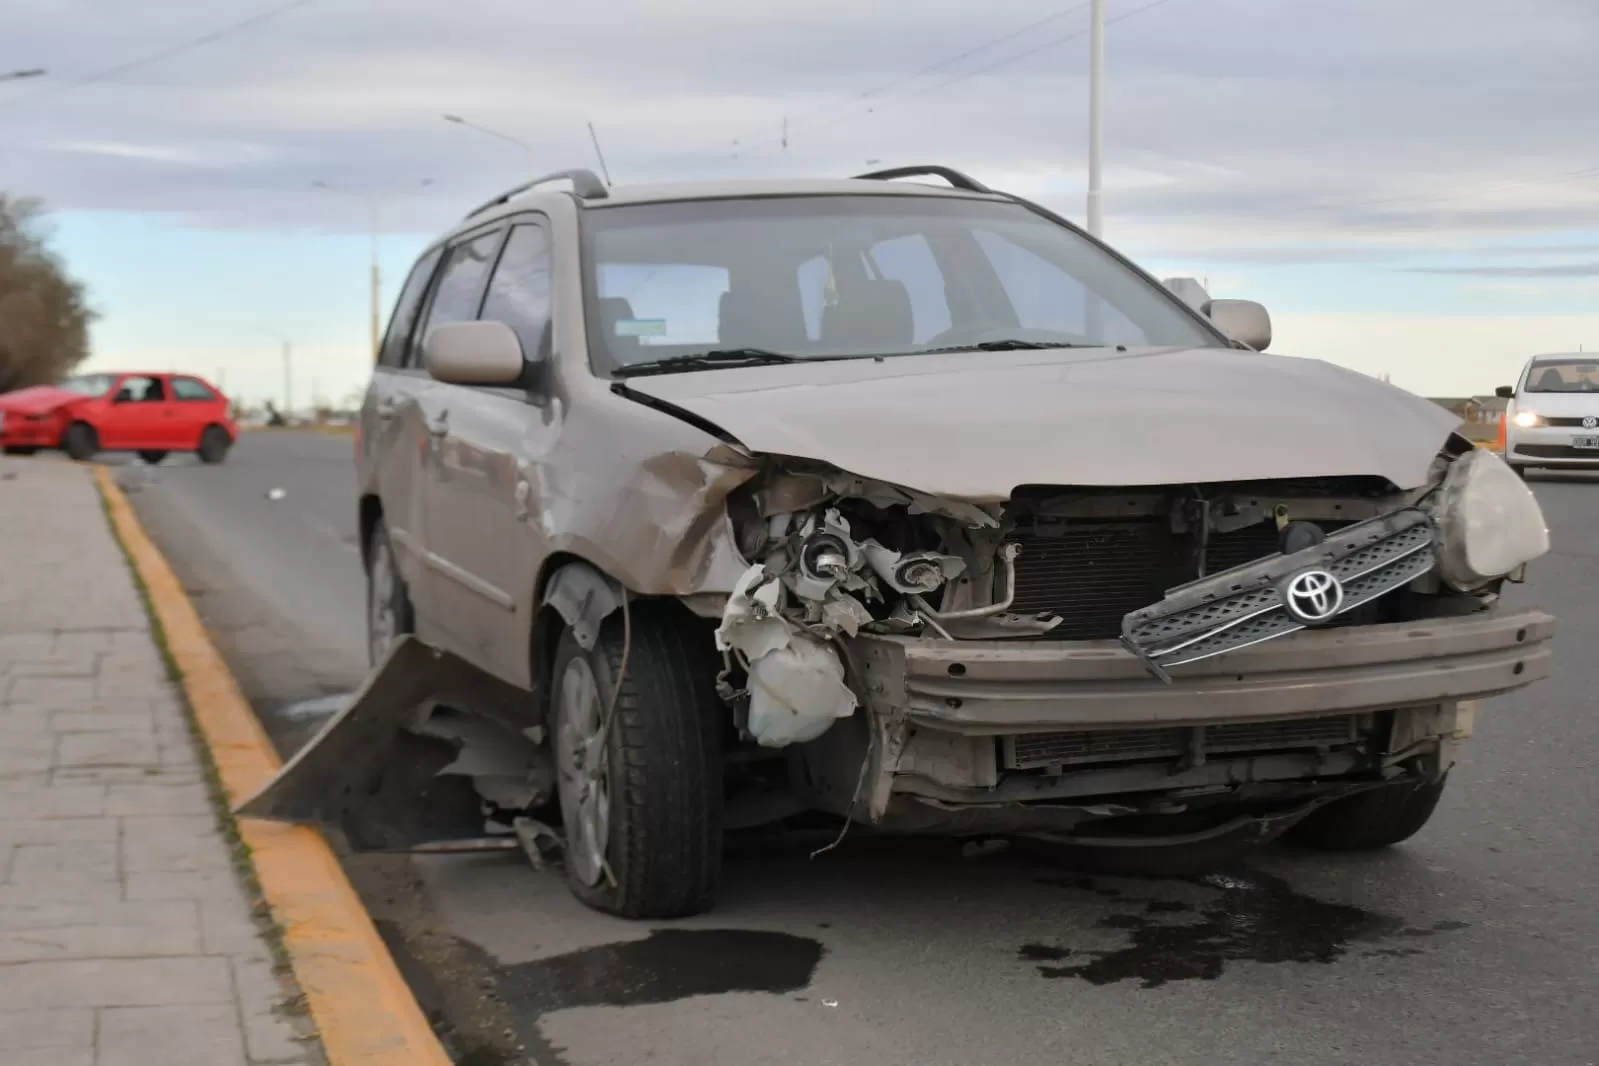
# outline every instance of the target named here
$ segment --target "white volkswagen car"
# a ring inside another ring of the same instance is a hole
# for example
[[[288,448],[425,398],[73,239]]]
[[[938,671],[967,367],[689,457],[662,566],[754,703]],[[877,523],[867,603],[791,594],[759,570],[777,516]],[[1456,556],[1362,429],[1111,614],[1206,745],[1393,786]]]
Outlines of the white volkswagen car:
[[[1506,461],[1524,477],[1528,468],[1577,469],[1599,469],[1599,354],[1578,353],[1536,355],[1525,365],[1517,385],[1499,387],[1497,395],[1511,400],[1507,410],[1506,437]]]

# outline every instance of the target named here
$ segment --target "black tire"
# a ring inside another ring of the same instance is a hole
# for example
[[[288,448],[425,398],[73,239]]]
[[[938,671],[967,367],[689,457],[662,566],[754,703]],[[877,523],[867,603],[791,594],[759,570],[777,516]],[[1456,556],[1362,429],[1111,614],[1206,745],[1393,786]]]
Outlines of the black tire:
[[[1332,803],[1317,810],[1293,828],[1290,838],[1307,846],[1330,851],[1359,851],[1381,849],[1401,842],[1413,836],[1425,826],[1436,809],[1447,781],[1447,777],[1434,782],[1407,781],[1374,789]]]
[[[1527,466],[1520,464],[1511,464],[1513,470],[1521,480],[1526,481],[1528,476],[1528,470]]]
[[[69,426],[63,437],[63,448],[69,457],[75,461],[84,462],[92,459],[99,449],[98,435],[94,428],[82,422],[75,422]]]
[[[201,462],[214,465],[223,462],[232,444],[231,438],[223,427],[216,425],[210,425],[202,432],[197,450],[197,454]]]
[[[169,452],[162,450],[140,450],[137,454],[146,464],[155,465],[161,463],[167,456]]]
[[[5,446],[4,451],[5,455],[25,457],[35,455],[40,449],[35,446],[22,446]]]
[[[566,864],[568,884],[579,901],[599,911],[631,919],[671,919],[703,913],[713,906],[721,871],[723,795],[721,749],[723,708],[714,691],[719,666],[710,629],[671,604],[638,603],[632,606],[631,648],[603,750],[609,797],[609,823],[604,854],[615,884],[602,875],[591,885],[576,876],[570,856]],[[562,680],[573,660],[584,660],[592,674],[602,709],[609,699],[621,665],[624,633],[620,611],[607,619],[593,651],[584,651],[569,631],[561,636],[551,676],[551,746],[560,751],[556,736],[563,718]]]
[[[390,642],[415,632],[415,612],[404,579],[399,570],[385,522],[379,517],[370,535],[365,560],[367,583],[367,632],[370,665],[377,666],[387,654],[387,646],[381,647],[377,622],[379,605],[385,606],[392,612],[393,631],[389,636]]]

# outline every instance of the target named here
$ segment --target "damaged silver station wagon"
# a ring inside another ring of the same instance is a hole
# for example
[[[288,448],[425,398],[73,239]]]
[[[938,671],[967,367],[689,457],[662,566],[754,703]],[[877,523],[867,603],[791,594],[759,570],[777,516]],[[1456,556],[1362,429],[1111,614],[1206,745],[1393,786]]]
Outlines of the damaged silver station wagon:
[[[609,188],[586,171],[563,172],[496,197],[422,255],[397,301],[359,427],[357,448],[373,671],[365,688],[241,813],[336,828],[355,849],[524,848],[536,863],[559,848],[572,891],[592,907],[631,917],[685,916],[712,905],[725,834],[820,811],[891,831],[1025,835],[1108,848],[1269,839],[1284,831],[1331,850],[1386,846],[1416,833],[1432,814],[1480,698],[1520,688],[1549,672],[1552,617],[1499,606],[1500,588],[1549,548],[1537,501],[1503,460],[1462,440],[1450,413],[1388,384],[1317,361],[1266,355],[1271,324],[1258,304],[1217,299],[1196,310],[1116,253],[1051,212],[941,167],[916,167],[842,180]]]

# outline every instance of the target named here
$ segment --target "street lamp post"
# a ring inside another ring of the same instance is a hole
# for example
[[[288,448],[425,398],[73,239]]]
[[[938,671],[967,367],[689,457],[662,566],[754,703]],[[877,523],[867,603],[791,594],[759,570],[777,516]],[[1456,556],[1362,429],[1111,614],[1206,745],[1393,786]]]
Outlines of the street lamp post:
[[[1105,32],[1105,0],[1092,0],[1091,7],[1090,58],[1089,148],[1087,208],[1087,230],[1092,235],[1099,238],[1102,234],[1102,169],[1103,99]]]
[[[282,355],[284,382],[284,418],[289,418],[292,413],[292,345],[290,339],[278,331],[257,326],[256,332],[275,337],[280,340],[282,347]]]
[[[537,167],[537,158],[531,146],[525,142],[515,137],[474,123],[458,115],[452,114],[445,114],[440,116],[446,121],[474,130],[478,132],[513,144],[520,148],[527,158],[529,176],[533,175]]]
[[[322,180],[312,181],[314,187],[327,191],[355,195],[366,201],[369,210],[370,232],[370,341],[374,363],[381,357],[381,277],[379,261],[379,209],[381,197],[398,191],[399,187],[371,192],[354,192],[338,188]],[[418,182],[419,188],[433,184],[433,179],[427,178]]]

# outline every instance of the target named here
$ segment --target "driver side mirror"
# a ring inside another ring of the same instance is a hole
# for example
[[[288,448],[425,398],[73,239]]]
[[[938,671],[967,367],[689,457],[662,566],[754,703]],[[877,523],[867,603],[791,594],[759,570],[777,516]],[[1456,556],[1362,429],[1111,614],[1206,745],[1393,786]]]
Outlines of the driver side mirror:
[[[1515,390],[1513,386],[1498,386],[1495,391],[1496,397],[1506,399],[1514,399]]]
[[[511,327],[499,321],[473,321],[442,324],[429,330],[423,344],[423,364],[433,378],[447,384],[474,386],[514,387],[524,380],[526,361],[520,339]]]
[[[1264,351],[1269,347],[1272,339],[1272,328],[1269,314],[1264,306],[1254,301],[1226,299],[1214,299],[1202,305],[1201,310],[1223,333],[1257,351]]]

